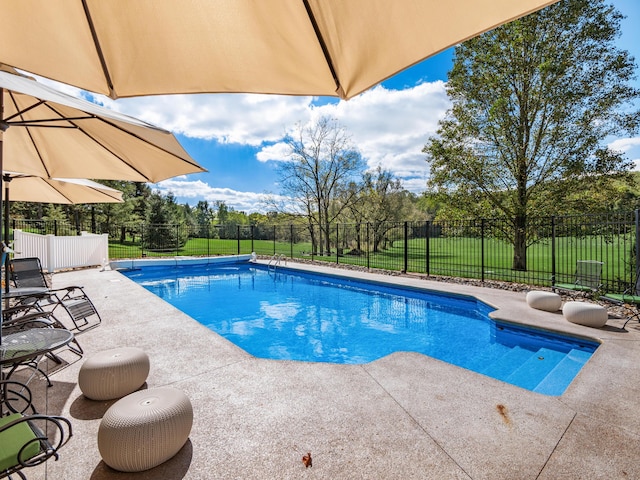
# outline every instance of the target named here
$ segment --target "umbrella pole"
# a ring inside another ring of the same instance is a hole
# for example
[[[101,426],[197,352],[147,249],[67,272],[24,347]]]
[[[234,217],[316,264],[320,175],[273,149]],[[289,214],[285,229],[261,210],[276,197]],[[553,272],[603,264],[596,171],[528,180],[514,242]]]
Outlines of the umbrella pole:
[[[4,247],[7,248],[10,243],[10,220],[9,215],[10,211],[9,190],[9,183],[11,179],[10,175],[3,175],[2,178],[4,185],[4,192],[5,194],[3,199],[4,205]],[[9,271],[8,258],[9,252],[3,252],[3,260],[5,284],[4,287],[4,293],[8,295],[9,289]],[[5,308],[9,308],[9,299],[5,297]]]
[[[8,125],[4,120],[4,89],[0,87],[0,175],[2,174],[3,168],[3,139],[4,133],[7,129]],[[0,289],[0,344],[2,344],[2,325],[3,321],[2,300],[2,289]],[[0,264],[0,270],[3,266],[6,259],[6,254],[3,247],[3,251],[1,252],[2,264]],[[5,267],[5,283],[8,287],[8,279],[6,276],[7,271]],[[2,225],[2,208],[0,208],[0,225]],[[0,187],[0,202],[2,199],[2,190]],[[4,378],[1,375],[0,378]]]

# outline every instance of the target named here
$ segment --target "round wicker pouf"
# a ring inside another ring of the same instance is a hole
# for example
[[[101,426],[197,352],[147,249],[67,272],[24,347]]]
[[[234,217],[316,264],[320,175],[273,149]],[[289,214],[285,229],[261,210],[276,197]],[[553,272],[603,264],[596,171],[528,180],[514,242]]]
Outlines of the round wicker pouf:
[[[567,302],[563,307],[563,314],[566,320],[572,323],[578,324],[591,327],[600,328],[606,324],[608,317],[608,313],[606,308],[596,304],[585,302]]]
[[[170,459],[181,449],[188,439],[193,421],[193,409],[189,399],[182,391],[168,387],[162,387],[135,392],[115,402],[107,411],[101,421],[98,432],[98,448],[104,462],[113,469],[124,472],[137,472],[152,468]]]
[[[87,359],[80,368],[78,379],[79,388],[87,398],[94,400],[108,400],[120,398],[137,390],[145,383],[150,369],[150,364],[148,356],[143,350],[133,347],[123,347],[99,352]]]
[[[543,291],[531,291],[526,294],[526,302],[531,308],[551,312],[556,312],[560,309],[562,302],[561,296],[553,292]]]

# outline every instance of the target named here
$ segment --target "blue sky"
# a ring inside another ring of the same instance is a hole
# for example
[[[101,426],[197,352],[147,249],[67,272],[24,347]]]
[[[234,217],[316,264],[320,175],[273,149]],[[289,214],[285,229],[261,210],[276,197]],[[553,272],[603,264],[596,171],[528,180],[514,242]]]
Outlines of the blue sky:
[[[371,169],[381,165],[401,179],[405,188],[416,193],[424,191],[429,171],[421,150],[449,106],[445,91],[447,72],[452,64],[452,50],[448,50],[413,67],[348,101],[326,98],[231,94],[163,96],[116,100],[97,99],[100,103],[174,132],[184,147],[209,172],[170,179],[152,186],[163,192],[172,191],[179,202],[194,205],[202,199],[212,203],[219,200],[236,209],[249,213],[266,210],[265,195],[277,196],[280,192],[277,183],[277,163],[286,159],[287,150],[282,143],[283,136],[298,124],[305,124],[322,115],[334,116],[346,128]],[[619,46],[631,52],[640,65],[640,0],[613,0],[612,4],[627,17],[623,22]],[[640,166],[640,137],[612,139],[614,148],[623,151]]]

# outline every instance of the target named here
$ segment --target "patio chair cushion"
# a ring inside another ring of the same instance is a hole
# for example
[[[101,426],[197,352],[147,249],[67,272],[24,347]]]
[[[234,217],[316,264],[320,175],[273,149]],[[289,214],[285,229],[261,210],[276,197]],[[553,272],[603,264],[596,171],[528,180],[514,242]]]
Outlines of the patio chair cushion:
[[[634,305],[635,304],[640,304],[640,295],[622,294],[613,294],[609,293],[601,297],[601,298],[605,300],[610,300],[621,303],[625,303]]]
[[[40,443],[32,440],[36,439],[36,435],[27,422],[21,422],[12,427],[9,427],[6,431],[0,432],[0,473],[19,464],[18,457],[20,450],[23,446],[27,445],[21,456],[22,461],[28,460],[38,454],[40,450]],[[1,428],[13,421],[22,418],[22,414],[16,413],[11,415],[0,418],[0,428]]]

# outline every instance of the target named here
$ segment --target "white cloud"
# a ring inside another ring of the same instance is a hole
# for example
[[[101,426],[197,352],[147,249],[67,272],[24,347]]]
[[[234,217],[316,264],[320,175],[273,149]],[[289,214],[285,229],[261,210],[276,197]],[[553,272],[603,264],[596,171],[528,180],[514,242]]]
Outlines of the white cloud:
[[[307,118],[310,97],[300,97],[246,94],[201,94],[199,95],[183,95],[131,98],[118,100],[113,106],[125,113],[179,134],[194,138],[215,139],[222,143],[234,143],[254,146],[258,146],[265,142],[274,142],[282,138],[287,127]]]
[[[275,144],[266,146],[261,149],[256,156],[258,160],[262,162],[273,161],[283,161],[288,159],[289,155],[289,148],[287,144],[283,142],[280,142]]]
[[[612,150],[621,152],[626,153],[633,149],[640,146],[640,137],[635,137],[633,138],[627,138],[617,139],[608,144],[608,147]]]
[[[633,170],[640,171],[640,137],[635,137],[631,138],[622,138],[611,141],[608,145],[609,149],[619,152],[621,152],[627,156],[634,165]]]
[[[269,199],[287,203],[288,199],[285,197],[253,192],[242,192],[227,188],[215,188],[199,180],[195,181],[190,181],[177,178],[173,178],[153,185],[153,189],[159,191],[164,194],[171,192],[176,197],[187,199],[193,199],[197,202],[188,202],[193,205],[202,199],[212,204],[217,201],[221,201],[239,211],[243,211],[248,214],[255,212],[264,212],[267,208]]]
[[[309,106],[306,122],[312,122],[321,116],[336,117],[352,136],[354,144],[359,148],[371,169],[380,165],[405,181],[406,188],[416,192],[424,191],[424,181],[415,182],[412,177],[426,178],[427,168],[422,149],[430,136],[435,134],[438,122],[444,115],[450,104],[446,94],[444,81],[431,83],[424,83],[405,90],[389,90],[379,86],[358,96],[351,100],[315,107]],[[280,161],[287,159],[288,147],[281,142],[263,147],[257,155],[259,161]]]

